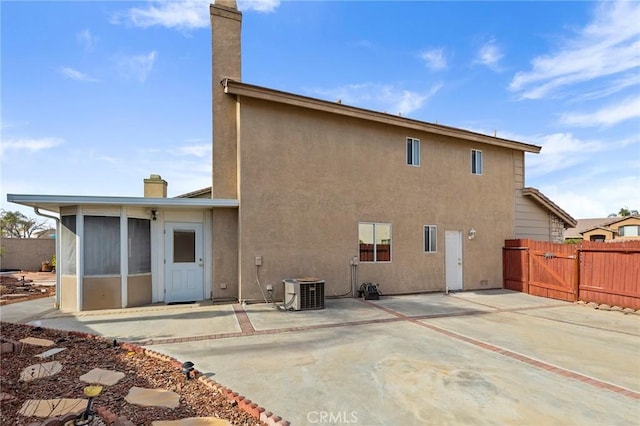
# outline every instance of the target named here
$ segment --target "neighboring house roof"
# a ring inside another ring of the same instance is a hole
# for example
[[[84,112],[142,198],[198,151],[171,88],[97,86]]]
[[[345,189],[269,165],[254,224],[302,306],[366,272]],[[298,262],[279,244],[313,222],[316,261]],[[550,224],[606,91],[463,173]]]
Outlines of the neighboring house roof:
[[[176,196],[176,198],[203,198],[203,196],[207,196],[208,195],[210,199],[210,197],[212,193],[212,187],[210,186],[208,187],[196,190],[183,194]]]
[[[505,147],[526,152],[539,153],[542,148],[539,146],[477,133],[453,127],[430,123],[408,118],[346,105],[340,103],[327,101],[249,84],[229,79],[225,79],[220,82],[224,87],[225,93],[274,102],[357,118],[431,133],[498,146]]]
[[[598,225],[585,229],[580,232],[580,234],[597,229],[601,229],[613,232],[614,230],[609,228],[610,226],[619,222],[632,218],[636,218],[640,219],[640,215],[629,215],[631,216],[626,216],[611,218],[607,218],[607,221]]]
[[[55,238],[56,231],[54,228],[50,228],[35,233],[34,236],[36,238]]]
[[[551,212],[564,222],[565,227],[574,227],[577,225],[577,221],[574,218],[543,194],[537,189],[532,187],[525,187],[522,191],[523,196],[529,196]]]
[[[577,220],[575,227],[566,229],[564,233],[564,239],[573,238],[581,238],[583,233],[599,228],[604,230],[613,231],[607,227],[611,225],[630,218],[640,218],[639,214],[629,216],[621,216],[602,218],[590,218]]]
[[[122,206],[156,208],[232,208],[240,206],[238,200],[234,199],[187,198],[160,198],[136,197],[92,196],[41,195],[19,194],[7,194],[7,201],[36,208],[41,208],[50,211],[59,213],[61,207],[82,205],[85,206]]]

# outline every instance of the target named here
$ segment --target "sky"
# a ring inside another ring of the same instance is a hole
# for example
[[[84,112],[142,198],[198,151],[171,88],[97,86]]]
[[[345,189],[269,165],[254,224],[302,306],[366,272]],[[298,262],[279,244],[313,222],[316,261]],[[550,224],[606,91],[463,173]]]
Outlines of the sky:
[[[537,2],[327,1],[237,1],[243,16],[242,53],[242,80],[248,83],[378,111],[382,111],[542,146],[541,154],[526,154],[525,185],[537,188],[576,219],[604,217],[624,207],[640,210],[640,2],[605,1]],[[32,209],[6,202],[7,193],[113,196],[143,196],[143,179],[157,173],[169,182],[169,197],[211,186],[211,54],[209,0],[127,2],[123,1],[0,1],[0,121],[1,208],[34,216]]]

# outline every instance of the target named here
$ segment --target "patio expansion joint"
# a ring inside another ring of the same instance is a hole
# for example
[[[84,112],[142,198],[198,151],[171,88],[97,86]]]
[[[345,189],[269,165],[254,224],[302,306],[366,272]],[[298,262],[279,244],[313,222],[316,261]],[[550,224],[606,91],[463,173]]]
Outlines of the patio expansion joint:
[[[386,307],[367,301],[363,302],[394,315],[399,318],[449,337],[498,354],[544,371],[587,384],[596,388],[613,392],[632,399],[640,401],[640,392],[635,391],[627,388],[604,381],[555,365],[540,360],[473,338],[451,331],[429,323],[423,322],[415,317],[410,317]],[[507,311],[498,309],[495,313]]]

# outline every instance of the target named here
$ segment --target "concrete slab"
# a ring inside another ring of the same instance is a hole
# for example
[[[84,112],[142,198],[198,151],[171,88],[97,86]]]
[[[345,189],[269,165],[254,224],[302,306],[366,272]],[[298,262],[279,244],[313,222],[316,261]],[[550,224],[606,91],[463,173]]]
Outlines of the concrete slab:
[[[14,323],[21,323],[26,322],[35,316],[38,316],[46,312],[52,312],[56,311],[54,307],[55,299],[54,297],[49,297],[47,298],[42,298],[29,301],[15,303],[1,306],[0,309],[0,320],[2,321]]]
[[[169,338],[177,336],[199,336],[217,333],[238,332],[240,328],[231,305],[204,306],[192,307],[183,305],[175,306],[163,306],[158,307],[138,308],[104,311],[91,311],[74,314],[52,313],[44,316],[37,320],[43,327],[79,331],[96,334],[123,341],[134,341]]]
[[[339,324],[388,318],[394,317],[385,312],[364,304],[355,299],[326,299],[325,304],[325,309],[319,310],[295,311],[282,311],[277,309],[271,304],[253,304],[245,306],[244,309],[256,330],[278,329],[292,327],[305,327],[338,323]]]
[[[499,309],[512,309],[535,308],[548,306],[561,305],[570,302],[565,302],[558,300],[532,296],[522,293],[509,290],[498,289],[490,290],[450,293],[449,296],[456,299],[462,300],[483,306]]]
[[[423,316],[456,315],[480,313],[493,311],[496,308],[476,303],[469,302],[462,299],[457,299],[451,295],[446,295],[438,293],[428,294],[401,296],[385,296],[377,301],[371,301],[371,303],[388,308],[407,316]]]
[[[568,317],[572,314],[582,314],[584,309],[574,305],[567,305],[566,307],[550,309],[544,312],[536,311],[536,316],[531,316],[529,311],[515,313],[505,312],[475,317],[471,322],[468,318],[443,318],[424,320],[430,324],[474,338],[569,370],[635,390],[640,392],[640,334],[633,335],[588,326],[580,327],[568,323],[540,317],[540,315],[552,313],[556,316]],[[618,322],[626,323],[623,328],[640,330],[640,317],[635,315],[626,316],[616,312],[601,312],[608,317],[616,316]],[[565,315],[558,315],[561,309]]]

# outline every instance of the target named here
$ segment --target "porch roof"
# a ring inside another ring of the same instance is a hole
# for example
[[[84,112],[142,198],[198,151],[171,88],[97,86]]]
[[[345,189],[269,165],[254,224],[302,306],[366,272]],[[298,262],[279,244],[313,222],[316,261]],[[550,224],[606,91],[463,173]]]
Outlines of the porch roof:
[[[238,199],[218,199],[196,198],[160,198],[138,197],[98,196],[43,195],[25,194],[7,194],[7,201],[22,205],[54,212],[59,213],[61,207],[78,206],[121,206],[155,208],[198,209],[229,208],[236,208],[240,205]]]

